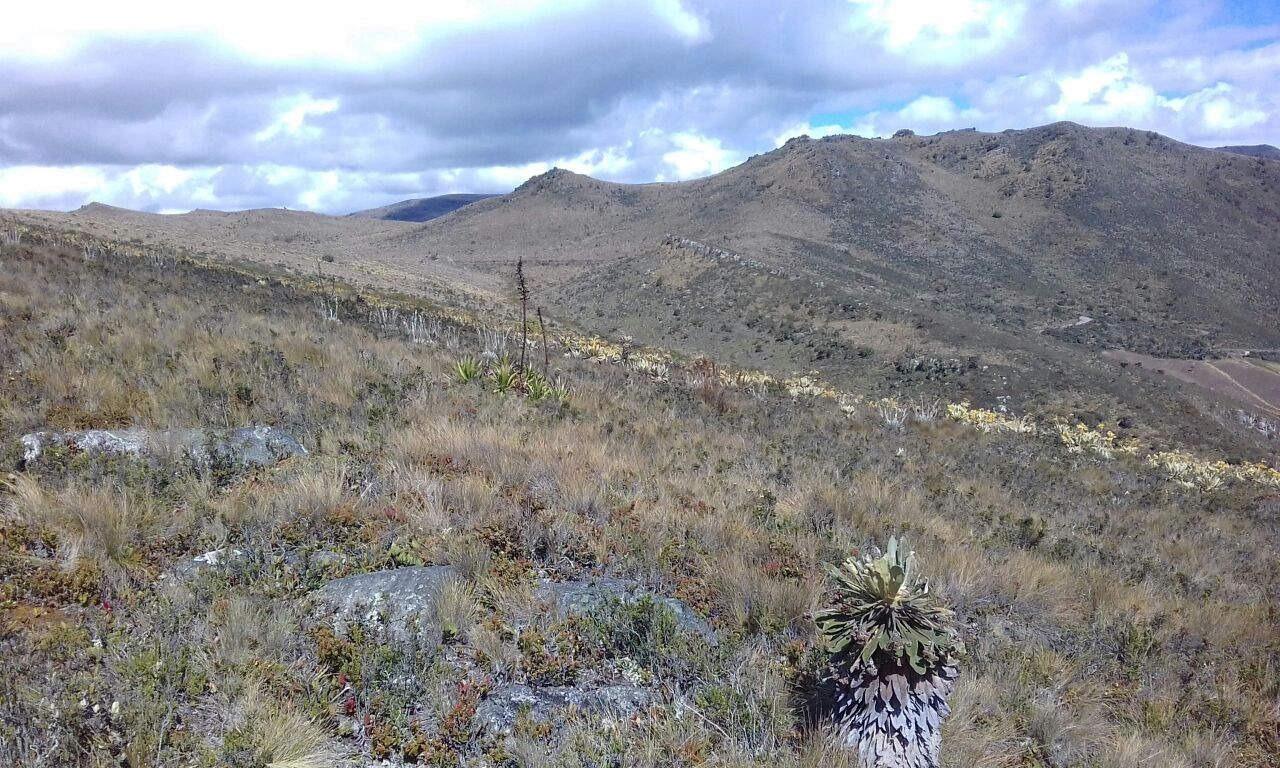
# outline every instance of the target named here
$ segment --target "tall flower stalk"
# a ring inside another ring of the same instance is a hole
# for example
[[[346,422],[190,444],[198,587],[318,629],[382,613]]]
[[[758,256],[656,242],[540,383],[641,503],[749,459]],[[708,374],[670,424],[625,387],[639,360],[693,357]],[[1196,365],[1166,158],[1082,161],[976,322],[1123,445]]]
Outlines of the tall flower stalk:
[[[856,751],[864,768],[938,768],[942,722],[949,713],[948,699],[958,674],[957,661],[964,649],[958,639],[952,612],[937,602],[924,579],[919,576],[916,556],[891,537],[886,551],[849,559],[838,568],[828,567],[835,586],[832,604],[814,617],[830,655],[828,682],[834,693],[833,721],[841,744]]]

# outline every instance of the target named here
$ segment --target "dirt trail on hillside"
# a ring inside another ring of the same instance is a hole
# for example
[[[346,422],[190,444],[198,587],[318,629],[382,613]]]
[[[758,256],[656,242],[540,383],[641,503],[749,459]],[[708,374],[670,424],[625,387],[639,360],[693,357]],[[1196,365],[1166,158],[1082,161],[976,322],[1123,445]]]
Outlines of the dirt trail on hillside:
[[[1104,357],[1140,366],[1207,389],[1232,398],[1252,408],[1273,416],[1280,415],[1280,371],[1243,358],[1229,358],[1214,360],[1195,360],[1160,358],[1119,350],[1110,350],[1103,353]]]

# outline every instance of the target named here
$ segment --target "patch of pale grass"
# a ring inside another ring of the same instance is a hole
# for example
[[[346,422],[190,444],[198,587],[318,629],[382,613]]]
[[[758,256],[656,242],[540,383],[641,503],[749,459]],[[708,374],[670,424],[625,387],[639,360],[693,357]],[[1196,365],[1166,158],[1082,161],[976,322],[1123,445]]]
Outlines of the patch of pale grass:
[[[140,556],[136,548],[144,541],[162,533],[158,515],[153,505],[130,494],[110,488],[71,486],[54,494],[41,487],[38,481],[27,475],[19,475],[5,484],[12,494],[9,513],[28,524],[47,527],[56,532],[59,540],[59,554],[69,569],[84,561],[90,562],[100,568],[106,576],[118,585],[140,564]]]
[[[1190,764],[1168,744],[1167,740],[1155,740],[1138,733],[1130,732],[1116,735],[1106,747],[1099,763],[1100,768],[1191,768]]]
[[[475,589],[471,584],[461,579],[450,579],[442,584],[436,598],[434,610],[435,618],[446,641],[466,636],[474,625],[480,613],[480,608]]]
[[[244,666],[255,659],[287,665],[286,652],[296,635],[297,630],[290,606],[241,595],[234,595],[221,605],[215,605],[212,618],[213,635],[210,641],[211,650],[221,662]]]
[[[454,527],[463,531],[478,529],[493,521],[500,511],[501,506],[497,490],[486,478],[476,475],[466,475],[445,481],[442,490],[444,503]]]
[[[444,560],[455,568],[468,580],[475,581],[488,572],[492,564],[492,555],[489,549],[483,542],[472,536],[452,538],[445,543],[442,554]]]
[[[480,586],[486,602],[491,606],[517,630],[533,626],[542,627],[550,623],[552,618],[539,603],[531,584],[526,581],[520,581],[514,584],[502,581],[486,574],[480,580]]]
[[[1021,764],[1021,749],[1013,725],[1013,718],[999,707],[1002,692],[998,683],[990,678],[971,675],[961,675],[950,698],[951,716],[944,722],[941,756],[943,768],[1012,768]]]
[[[300,713],[287,703],[271,696],[259,680],[251,679],[245,681],[238,696],[224,704],[216,714],[221,718],[225,733],[238,730],[246,734],[257,758],[263,761],[267,768],[341,768],[350,764],[351,755],[340,743],[330,737],[320,725],[310,718]]]
[[[481,624],[473,625],[468,635],[468,643],[475,651],[488,661],[492,671],[499,676],[506,675],[515,668],[519,661],[520,655],[518,650],[514,644],[507,642],[499,631]]]
[[[275,498],[275,506],[282,513],[302,517],[321,518],[356,502],[348,489],[346,467],[336,463],[332,466],[314,469],[302,473]]]
[[[765,574],[760,567],[741,558],[727,558],[720,561],[710,570],[708,578],[719,599],[721,608],[736,626],[755,631],[802,625],[807,622],[822,598],[822,582],[818,579],[806,580],[778,579]]]

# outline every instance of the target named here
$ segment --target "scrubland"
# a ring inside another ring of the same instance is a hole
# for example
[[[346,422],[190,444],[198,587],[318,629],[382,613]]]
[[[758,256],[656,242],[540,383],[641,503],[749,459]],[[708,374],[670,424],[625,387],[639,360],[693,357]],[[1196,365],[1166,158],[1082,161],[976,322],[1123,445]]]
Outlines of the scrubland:
[[[553,355],[549,367],[572,388],[567,402],[537,402],[457,380],[455,361],[480,350],[475,328],[453,325],[433,343],[415,343],[368,321],[370,307],[240,272],[11,244],[0,252],[0,416],[5,478],[0,504],[0,763],[18,765],[338,766],[382,760],[440,765],[831,766],[849,761],[802,718],[804,693],[823,669],[811,613],[824,602],[823,566],[897,533],[920,554],[936,591],[956,609],[967,651],[942,747],[946,766],[1280,766],[1279,493],[1241,482],[1207,490],[1172,483],[1141,460],[1066,452],[1056,438],[983,431],[943,418],[886,421],[879,413],[760,389],[750,392]],[[271,423],[293,433],[311,453],[254,473],[59,453],[24,466],[17,437],[39,428],[235,426]],[[453,564],[463,575],[440,595],[426,640],[405,649],[357,626],[339,632],[315,618],[307,596],[329,578],[430,562]],[[643,716],[618,722],[579,716],[555,731],[524,722],[509,741],[474,728],[476,704],[500,681],[568,682],[609,664],[656,687],[662,699]],[[529,588],[535,576],[559,580],[591,573],[630,578],[693,606],[721,635],[715,646],[676,636],[649,605],[583,621],[558,620],[539,611]],[[230,567],[177,577],[174,565],[209,551],[242,553]]]

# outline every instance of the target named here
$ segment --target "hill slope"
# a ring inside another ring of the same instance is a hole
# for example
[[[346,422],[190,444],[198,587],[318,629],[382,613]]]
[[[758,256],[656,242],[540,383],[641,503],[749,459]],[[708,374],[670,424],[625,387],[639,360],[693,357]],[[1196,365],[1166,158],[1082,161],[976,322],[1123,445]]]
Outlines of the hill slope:
[[[797,140],[713,177],[675,184],[615,185],[558,169],[534,178],[509,195],[479,203],[395,238],[479,272],[502,275],[522,256],[538,300],[581,326],[750,366],[784,371],[813,370],[857,388],[913,394],[943,391],[993,405],[1127,413],[1147,422],[1184,422],[1183,412],[1216,428],[1233,417],[1213,393],[1189,391],[1156,372],[1100,356],[1108,348],[1165,357],[1199,357],[1230,349],[1275,350],[1280,340],[1280,168],[1269,162],[1181,144],[1153,133],[1063,124],[992,134],[964,131],[879,141],[843,136]]]

